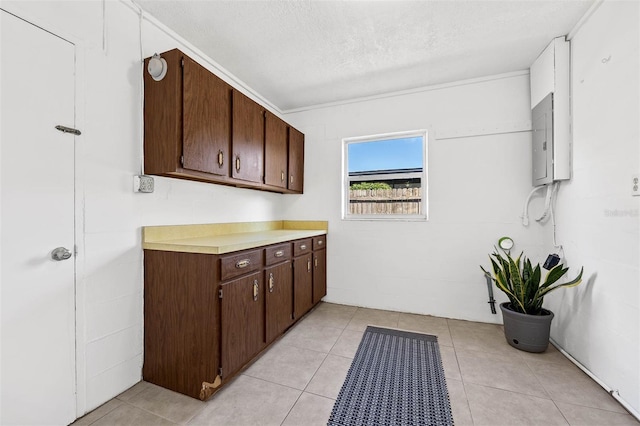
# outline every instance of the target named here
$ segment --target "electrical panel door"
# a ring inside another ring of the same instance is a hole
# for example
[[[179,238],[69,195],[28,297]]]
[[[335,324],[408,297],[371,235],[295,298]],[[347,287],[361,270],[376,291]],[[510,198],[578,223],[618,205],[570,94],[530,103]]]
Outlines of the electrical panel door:
[[[532,180],[533,186],[537,186],[550,183],[554,181],[553,172],[553,94],[549,93],[539,104],[535,106],[532,112],[533,135],[532,140]]]

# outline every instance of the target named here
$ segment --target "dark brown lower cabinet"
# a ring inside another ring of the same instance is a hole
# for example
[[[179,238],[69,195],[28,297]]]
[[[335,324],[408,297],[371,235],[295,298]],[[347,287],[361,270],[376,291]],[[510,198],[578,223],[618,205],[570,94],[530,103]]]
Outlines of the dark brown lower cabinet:
[[[292,241],[220,255],[150,250],[144,250],[144,355],[143,376],[144,380],[195,398],[205,399],[224,385],[259,353],[313,307],[326,294],[326,243],[323,236]]]
[[[236,372],[265,346],[264,331],[265,318],[264,313],[264,289],[262,272],[258,272],[220,285],[221,299],[220,307],[221,315],[220,321],[221,327],[221,359],[222,377],[224,378]]]
[[[219,303],[216,279],[219,271],[217,259],[214,255],[145,250],[144,257],[144,355],[143,376],[145,380],[158,385],[198,399],[203,382],[213,382],[219,373],[220,355],[218,344],[220,338],[219,319]]]
[[[313,252],[313,305],[317,304],[326,294],[326,249],[322,249]]]
[[[266,342],[270,343],[283,333],[293,322],[293,285],[292,264],[290,260],[285,261],[287,262],[265,269],[265,297],[266,319]]]
[[[313,298],[312,281],[313,277],[312,272],[312,253],[307,254],[294,258],[294,311],[294,315],[295,319],[299,319],[313,307]]]

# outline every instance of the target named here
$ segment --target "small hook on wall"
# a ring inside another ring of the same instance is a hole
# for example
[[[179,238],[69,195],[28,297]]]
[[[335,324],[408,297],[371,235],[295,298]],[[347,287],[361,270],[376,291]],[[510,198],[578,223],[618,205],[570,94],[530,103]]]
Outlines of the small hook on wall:
[[[604,64],[605,64],[609,62],[612,56],[610,54],[607,58],[603,58],[601,62]]]

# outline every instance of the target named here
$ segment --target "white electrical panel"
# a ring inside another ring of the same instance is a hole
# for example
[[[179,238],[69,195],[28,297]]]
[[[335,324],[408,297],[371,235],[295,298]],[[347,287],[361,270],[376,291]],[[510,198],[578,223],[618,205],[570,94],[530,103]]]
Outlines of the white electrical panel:
[[[533,158],[532,177],[533,186],[537,186],[561,180],[567,180],[571,178],[571,151],[572,143],[570,119],[570,44],[563,36],[553,40],[545,49],[532,65],[530,71],[531,100],[533,135],[532,154]]]

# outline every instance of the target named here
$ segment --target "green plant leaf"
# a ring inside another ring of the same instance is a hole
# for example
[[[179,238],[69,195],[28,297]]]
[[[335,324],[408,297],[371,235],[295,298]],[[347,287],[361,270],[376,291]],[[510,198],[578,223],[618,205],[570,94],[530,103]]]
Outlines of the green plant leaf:
[[[509,263],[507,259],[503,258],[497,251],[497,248],[496,251],[492,254],[500,263],[502,267],[502,269],[506,277],[509,281],[510,283]]]
[[[550,286],[561,278],[568,270],[568,268],[564,268],[562,264],[558,264],[558,265],[551,269],[547,274],[545,278],[544,282],[541,287],[543,289]]]
[[[509,281],[503,271],[494,260],[491,260],[493,266],[494,274],[495,279],[494,280],[499,287],[505,291],[509,291],[511,294],[511,290],[509,287]]]
[[[582,281],[583,270],[583,266],[578,275],[574,280],[564,283],[562,283],[552,287],[548,287],[544,289],[540,292],[539,297],[542,298],[547,294],[559,288],[564,287],[568,287],[566,288],[573,287],[579,285]]]
[[[514,292],[517,296],[520,303],[524,307],[524,296],[525,292],[520,269],[520,261],[522,254],[515,260],[508,255],[509,265],[509,269]]]
[[[507,295],[513,306],[517,309],[524,309],[518,301],[518,300],[512,289],[511,282],[508,278],[508,263],[506,264],[507,268],[503,268],[506,262],[498,253],[493,253],[494,257],[496,257],[497,261],[490,257],[490,259],[494,273],[492,279],[496,286]],[[481,269],[486,273],[488,272],[481,266]]]
[[[532,273],[528,287],[527,299],[530,301],[530,309],[535,311],[539,309],[543,301],[539,301],[537,296],[540,285],[541,271],[539,263],[534,269]]]

